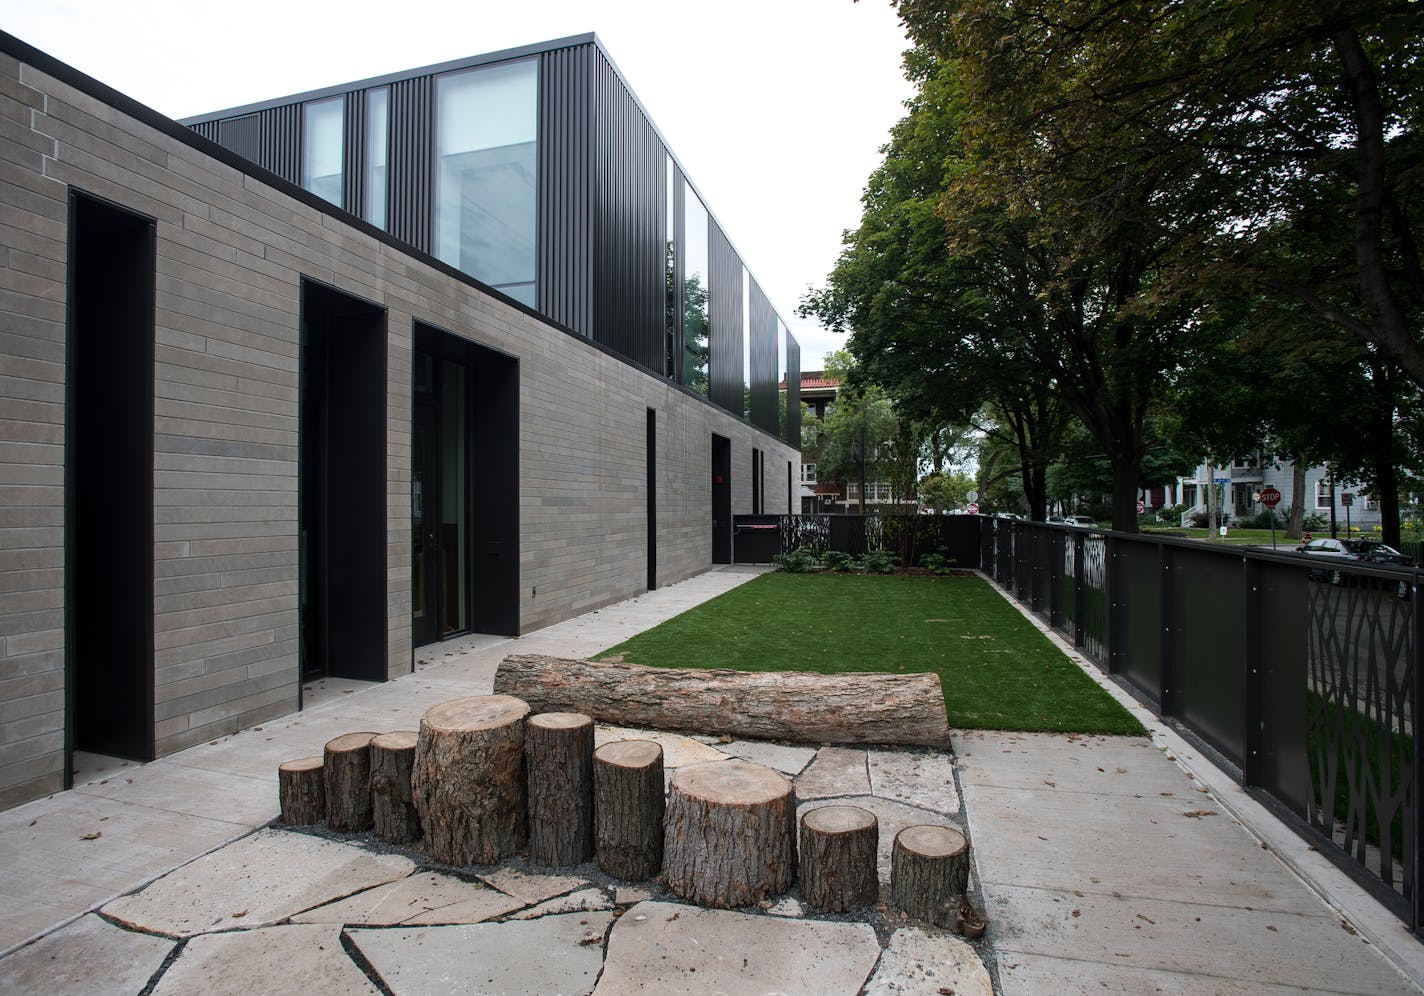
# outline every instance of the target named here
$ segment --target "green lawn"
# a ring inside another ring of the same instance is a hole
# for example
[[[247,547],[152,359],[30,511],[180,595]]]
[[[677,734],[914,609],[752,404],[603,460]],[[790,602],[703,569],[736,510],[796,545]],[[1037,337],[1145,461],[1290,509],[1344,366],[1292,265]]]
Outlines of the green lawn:
[[[980,578],[775,573],[764,575],[598,655],[659,667],[724,668],[752,671],[795,670],[829,673],[862,671],[938,673],[944,691],[950,726],[959,728],[1135,734],[1143,733],[1142,726]]]

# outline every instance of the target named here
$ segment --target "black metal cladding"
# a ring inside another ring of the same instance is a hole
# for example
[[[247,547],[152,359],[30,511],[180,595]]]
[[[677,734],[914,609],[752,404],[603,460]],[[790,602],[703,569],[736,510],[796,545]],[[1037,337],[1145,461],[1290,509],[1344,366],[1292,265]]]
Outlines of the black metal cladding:
[[[649,121],[611,64],[599,52],[594,59],[594,92],[596,131],[594,139],[596,177],[593,266],[595,294],[594,340],[635,361],[661,372],[664,367],[664,293],[666,152]]]
[[[364,216],[364,208],[365,121],[366,91],[355,91],[346,95],[344,104],[343,183],[343,208],[350,213],[359,217]]]
[[[802,415],[799,394],[801,372],[799,344],[788,334],[786,338],[786,379],[787,406],[785,442],[794,447],[800,449]]]
[[[389,189],[387,229],[392,235],[428,254],[432,247],[434,113],[432,76],[394,81],[390,87],[389,110],[390,152],[388,160]]]
[[[211,141],[219,142],[220,123],[217,119],[196,124],[192,126],[192,130],[202,137]]]
[[[751,336],[750,379],[750,417],[753,424],[774,434],[778,432],[778,391],[777,348],[778,320],[769,300],[754,279],[750,281],[749,295]]]
[[[743,264],[716,223],[709,218],[709,264],[711,287],[710,316],[710,397],[713,403],[740,417],[744,411],[743,308]]]
[[[261,111],[261,146],[258,161],[263,167],[297,185],[302,184],[301,167],[302,109],[301,103],[293,103]]]
[[[260,114],[251,114],[218,122],[208,122],[216,128],[215,139],[225,147],[237,154],[254,161],[259,161],[262,156],[262,119]]]
[[[538,311],[586,337],[592,337],[594,325],[593,284],[588,263],[592,256],[592,136],[593,128],[592,87],[593,46],[585,45],[545,53],[541,56],[538,115],[538,253],[536,283]]]

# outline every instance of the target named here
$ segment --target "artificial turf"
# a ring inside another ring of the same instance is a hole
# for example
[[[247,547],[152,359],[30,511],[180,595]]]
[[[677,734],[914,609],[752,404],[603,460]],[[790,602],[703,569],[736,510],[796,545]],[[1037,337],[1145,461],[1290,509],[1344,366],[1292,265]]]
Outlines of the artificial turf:
[[[750,671],[885,672],[936,672],[940,677],[950,725],[959,728],[1125,734],[1142,734],[1142,726],[982,579],[967,577],[795,574],[779,572],[761,576],[598,655],[640,664],[676,668],[725,668]]]

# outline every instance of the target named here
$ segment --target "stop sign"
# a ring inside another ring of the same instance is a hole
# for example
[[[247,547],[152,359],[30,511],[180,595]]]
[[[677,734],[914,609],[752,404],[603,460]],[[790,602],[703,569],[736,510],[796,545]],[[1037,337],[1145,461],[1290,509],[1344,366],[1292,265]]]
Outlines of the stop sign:
[[[1141,515],[1145,510],[1145,503],[1140,500],[1136,504],[1136,508],[1137,514]]]
[[[978,514],[979,510],[978,504],[974,502],[970,502],[965,509],[968,514]]]
[[[1260,502],[1269,509],[1272,509],[1278,505],[1282,496],[1278,489],[1273,486],[1267,486],[1260,491]]]

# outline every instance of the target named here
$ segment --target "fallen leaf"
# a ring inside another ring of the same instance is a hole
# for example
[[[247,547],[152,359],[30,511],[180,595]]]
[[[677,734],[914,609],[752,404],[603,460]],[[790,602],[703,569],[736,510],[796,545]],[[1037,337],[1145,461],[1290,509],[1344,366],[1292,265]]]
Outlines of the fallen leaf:
[[[1343,929],[1345,929],[1350,935],[1357,935],[1358,931],[1347,921],[1342,919],[1340,922]]]
[[[1266,925],[1266,929],[1273,932],[1278,932],[1278,928],[1273,925]]]
[[[578,942],[580,946],[588,946],[601,942],[601,937],[596,935],[587,935]]]
[[[1074,908],[1071,912],[1072,917],[1077,918],[1081,916],[1081,912],[1079,908]]]
[[[1143,914],[1139,913],[1135,916],[1139,919],[1151,924],[1155,925],[1155,921]]]
[[[1056,783],[1050,780],[1044,779],[1042,783],[1048,786],[1056,788]]]
[[[1193,810],[1191,811],[1186,811],[1182,814],[1189,818],[1201,818],[1203,817],[1217,815],[1216,811],[1212,810]]]
[[[1172,797],[1175,793],[1168,791],[1163,791],[1158,794],[1163,797]]]
[[[86,841],[96,840],[102,837],[102,832],[94,832],[88,834],[82,835],[79,839]]]
[[[245,916],[249,912],[245,909],[237,911],[230,914],[231,917],[236,918],[240,918]]]

